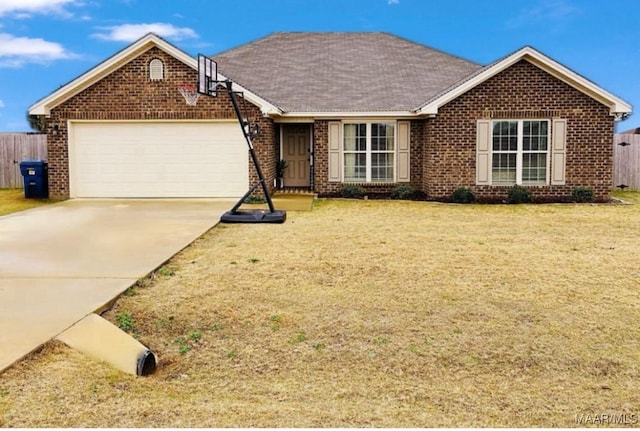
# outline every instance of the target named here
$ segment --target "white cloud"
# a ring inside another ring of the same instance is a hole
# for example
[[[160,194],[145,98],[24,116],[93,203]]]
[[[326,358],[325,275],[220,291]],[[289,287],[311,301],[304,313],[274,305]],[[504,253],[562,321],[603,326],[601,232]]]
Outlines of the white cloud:
[[[570,0],[540,0],[529,7],[520,11],[519,15],[507,22],[507,26],[513,28],[529,25],[537,25],[542,22],[562,22],[571,18],[575,15],[580,12],[580,9],[574,6]]]
[[[126,24],[117,26],[105,27],[99,28],[104,32],[92,34],[92,36],[102,40],[128,42],[133,42],[146,34],[151,32],[163,37],[176,40],[180,40],[192,38],[197,38],[198,36],[192,29],[183,27],[176,27],[171,24],[163,23],[152,23],[148,24]]]
[[[74,15],[67,10],[67,6],[82,5],[78,0],[0,0],[0,16],[11,14],[14,18],[29,18],[35,14],[54,14],[68,18]]]
[[[0,67],[20,67],[27,63],[46,63],[55,60],[75,58],[76,57],[73,53],[69,52],[61,45],[57,43],[44,40],[40,38],[17,37],[13,35],[5,33],[0,33]]]
[[[4,108],[5,106],[4,102],[0,99],[0,108]]]
[[[400,0],[388,0],[388,5],[400,4]]]

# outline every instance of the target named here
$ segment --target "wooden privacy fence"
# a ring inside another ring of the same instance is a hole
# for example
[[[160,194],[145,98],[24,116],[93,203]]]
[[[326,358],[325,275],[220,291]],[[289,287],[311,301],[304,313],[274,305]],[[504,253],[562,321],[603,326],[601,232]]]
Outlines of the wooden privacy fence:
[[[614,154],[613,183],[614,189],[636,190],[640,190],[640,134],[616,134],[614,137]]]
[[[0,133],[0,188],[18,188],[23,187],[23,179],[21,174],[19,165],[20,161],[27,159],[47,159],[47,143],[46,134],[30,133]]]

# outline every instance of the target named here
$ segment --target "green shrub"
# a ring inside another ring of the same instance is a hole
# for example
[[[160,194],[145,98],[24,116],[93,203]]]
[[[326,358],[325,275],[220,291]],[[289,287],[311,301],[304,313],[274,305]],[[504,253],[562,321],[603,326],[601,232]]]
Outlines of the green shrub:
[[[509,189],[507,197],[507,203],[512,204],[531,203],[532,199],[531,191],[524,187],[517,185],[515,185]]]
[[[341,188],[339,192],[343,198],[351,198],[358,199],[362,198],[365,194],[364,190],[361,186],[345,184]]]
[[[572,201],[578,203],[586,203],[594,201],[594,190],[590,187],[579,186],[573,188],[572,193]]]
[[[465,204],[474,203],[476,200],[476,196],[474,192],[470,188],[466,187],[459,187],[452,192],[451,198],[452,202]]]
[[[416,196],[416,189],[409,185],[401,185],[392,190],[391,194],[391,198],[394,199],[406,200],[411,199]]]

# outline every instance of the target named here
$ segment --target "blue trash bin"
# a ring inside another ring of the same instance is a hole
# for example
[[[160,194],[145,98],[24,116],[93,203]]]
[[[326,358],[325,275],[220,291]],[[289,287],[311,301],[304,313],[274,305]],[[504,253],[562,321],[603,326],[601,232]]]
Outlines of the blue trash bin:
[[[25,198],[48,198],[49,194],[48,187],[48,164],[46,160],[23,160],[20,164],[20,168],[24,183],[24,190]]]

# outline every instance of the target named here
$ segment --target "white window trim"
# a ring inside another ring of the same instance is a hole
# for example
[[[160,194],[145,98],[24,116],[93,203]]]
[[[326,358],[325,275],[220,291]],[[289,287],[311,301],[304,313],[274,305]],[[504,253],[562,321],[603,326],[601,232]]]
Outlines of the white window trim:
[[[527,118],[525,119],[496,119],[491,121],[490,146],[490,159],[491,164],[490,169],[491,180],[490,184],[497,186],[504,186],[508,187],[514,185],[510,183],[493,183],[493,154],[516,154],[516,185],[549,185],[551,176],[551,148],[552,144],[551,137],[551,120],[546,118]],[[523,151],[523,141],[524,121],[547,121],[547,147],[546,151]],[[493,131],[494,125],[499,122],[517,122],[517,151],[493,151]],[[546,154],[546,177],[545,181],[523,182],[522,178],[523,166],[523,155],[526,154]]]
[[[381,119],[355,119],[352,121],[342,121],[341,128],[341,141],[340,164],[341,182],[348,184],[360,184],[364,183],[379,184],[392,184],[397,182],[398,168],[398,126],[397,121],[392,121]],[[345,125],[351,125],[354,124],[366,124],[366,149],[365,153],[366,161],[366,174],[364,180],[345,180],[345,165],[344,154],[361,154],[363,151],[348,151],[344,149],[345,129]],[[382,124],[393,125],[394,129],[393,140],[394,138],[394,149],[391,151],[372,151],[371,138],[371,134],[372,124]],[[373,153],[380,154],[393,154],[394,158],[393,165],[393,178],[389,180],[377,180],[373,181],[371,177],[371,172],[372,168],[371,163]]]

